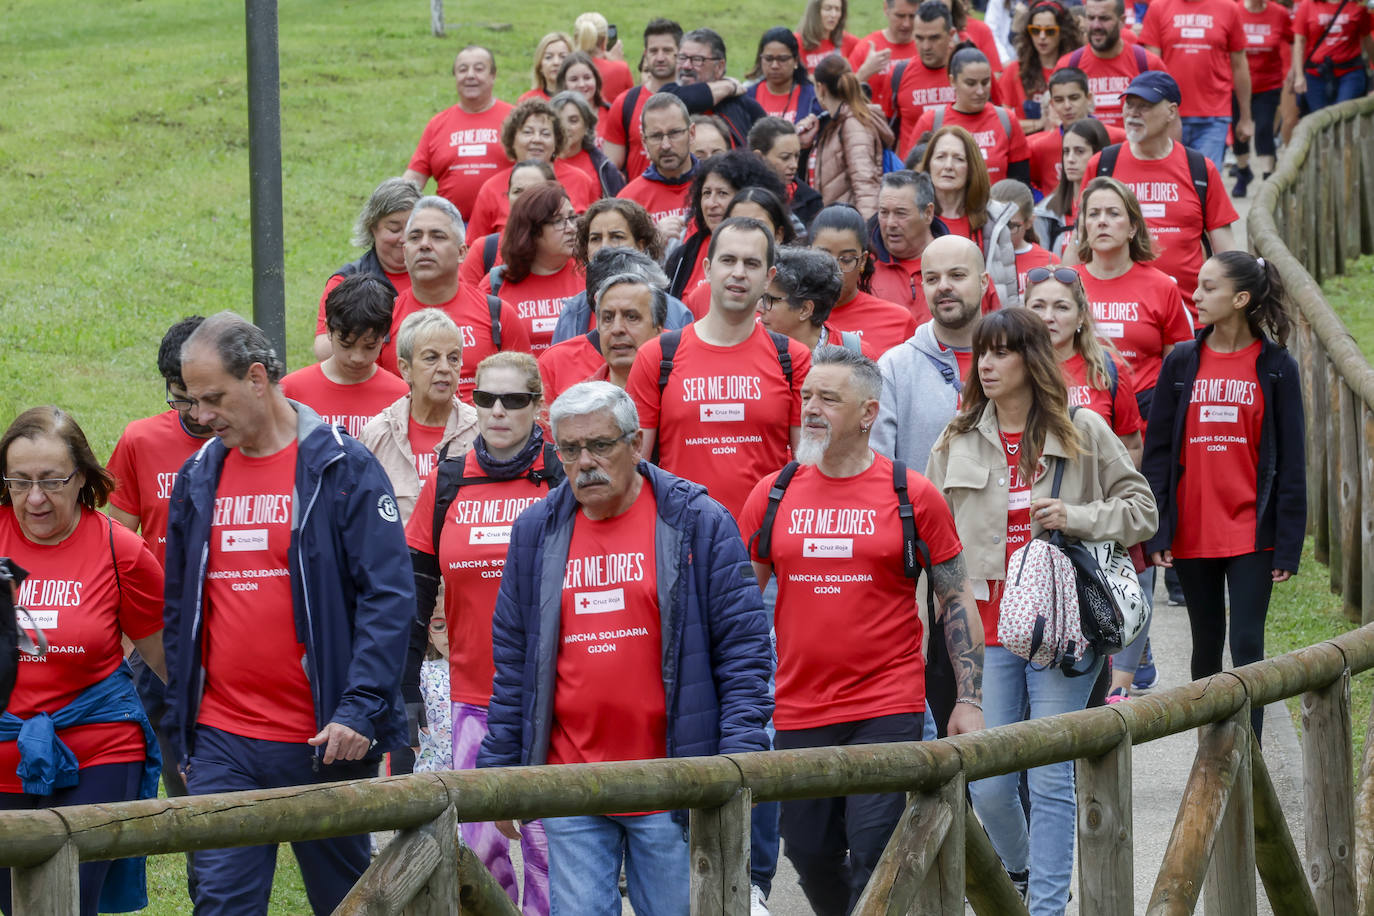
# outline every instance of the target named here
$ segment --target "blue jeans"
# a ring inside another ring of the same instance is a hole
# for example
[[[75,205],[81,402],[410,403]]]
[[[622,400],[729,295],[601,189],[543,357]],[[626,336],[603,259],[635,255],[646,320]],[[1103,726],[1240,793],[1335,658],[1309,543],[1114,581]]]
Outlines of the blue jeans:
[[[623,860],[630,901],[637,916],[687,916],[690,906],[690,862],[685,828],[673,821],[669,812],[644,815],[598,815],[542,819],[547,838],[550,864],[550,916],[618,916],[623,911],[617,882]]]
[[[771,891],[771,885],[776,872],[780,846],[780,824],[781,802],[763,802],[754,806],[751,813],[751,833],[750,876],[751,884],[758,886],[766,898]],[[776,645],[776,634],[772,627],[777,597],[777,577],[770,578],[763,591],[764,608],[770,622],[770,640],[773,658],[773,673],[770,673],[769,696],[775,695]],[[776,731],[771,717],[765,727],[771,743]]]
[[[1231,117],[1182,117],[1182,143],[1201,152],[1216,165],[1219,171],[1223,166],[1228,134],[1231,123]]]
[[[1062,916],[1066,907],[1072,872],[1076,825],[1076,802],[1072,761],[1033,768],[1028,773],[1031,805],[1029,830],[1018,790],[1018,772],[976,781],[969,785],[973,806],[1008,872],[1029,871],[1029,911],[1032,916]],[[985,649],[983,682],[985,723],[989,728],[1021,721],[1028,701],[1032,720],[1084,708],[1097,675],[1097,668],[1080,677],[1070,678],[1057,670],[1038,670],[1004,648],[997,646]]]
[[[1339,77],[1329,80],[1309,72],[1305,74],[1308,87],[1304,97],[1309,112],[1314,112],[1327,106],[1363,96],[1367,90],[1367,79],[1365,69],[1362,62],[1360,67]]]

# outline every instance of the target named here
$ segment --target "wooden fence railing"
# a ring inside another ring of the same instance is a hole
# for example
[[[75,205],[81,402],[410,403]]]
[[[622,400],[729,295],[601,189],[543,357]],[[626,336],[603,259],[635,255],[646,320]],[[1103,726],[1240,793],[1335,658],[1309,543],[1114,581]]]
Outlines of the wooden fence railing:
[[[1352,770],[1349,677],[1374,666],[1374,624],[1314,646],[1129,702],[1011,725],[935,742],[779,751],[689,759],[430,773],[307,787],[0,813],[0,865],[11,865],[17,914],[74,913],[78,861],[314,839],[387,829],[400,830],[336,912],[340,914],[515,914],[515,909],[488,873],[456,839],[457,822],[661,809],[690,809],[692,914],[742,916],[749,912],[749,813],[751,802],[891,791],[910,792],[908,807],[856,911],[860,914],[959,913],[966,898],[984,916],[1026,913],[966,799],[964,786],[974,780],[1055,762],[1077,760],[1080,913],[1119,916],[1135,913],[1131,763],[1134,746],[1198,728],[1198,751],[1146,913],[1190,914],[1201,897],[1209,913],[1255,913],[1257,871],[1275,913],[1338,916],[1374,912],[1370,881],[1371,795],[1368,778],[1361,782],[1358,808]],[[1250,730],[1249,709],[1302,694],[1306,856],[1301,858]]]
[[[1300,365],[1307,423],[1307,471],[1309,522],[1317,559],[1328,564],[1333,591],[1342,595],[1345,612],[1354,623],[1374,621],[1374,372],[1346,327],[1324,298],[1318,284],[1343,272],[1356,256],[1374,253],[1374,96],[1323,109],[1300,122],[1273,175],[1258,191],[1247,221],[1251,251],[1276,263],[1299,313],[1290,347]]]

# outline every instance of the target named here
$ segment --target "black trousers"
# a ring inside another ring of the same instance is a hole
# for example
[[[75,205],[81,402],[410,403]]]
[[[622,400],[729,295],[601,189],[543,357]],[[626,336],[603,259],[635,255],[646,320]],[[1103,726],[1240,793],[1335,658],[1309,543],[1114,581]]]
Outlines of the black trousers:
[[[781,831],[785,853],[797,870],[802,889],[817,916],[846,916],[856,903],[906,806],[905,793],[887,793],[782,802]],[[923,716],[917,712],[797,730],[777,730],[774,745],[778,750],[921,740]]]

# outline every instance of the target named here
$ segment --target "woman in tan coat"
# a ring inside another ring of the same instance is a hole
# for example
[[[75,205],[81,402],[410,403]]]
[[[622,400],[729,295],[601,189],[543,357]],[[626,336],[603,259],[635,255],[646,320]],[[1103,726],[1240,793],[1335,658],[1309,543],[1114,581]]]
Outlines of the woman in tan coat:
[[[843,56],[831,55],[818,64],[814,76],[817,99],[830,116],[821,129],[811,155],[808,178],[809,185],[820,193],[825,204],[843,203],[855,206],[866,219],[875,215],[879,188],[883,172],[883,151],[893,143],[893,135],[880,110],[867,102],[857,78]]]

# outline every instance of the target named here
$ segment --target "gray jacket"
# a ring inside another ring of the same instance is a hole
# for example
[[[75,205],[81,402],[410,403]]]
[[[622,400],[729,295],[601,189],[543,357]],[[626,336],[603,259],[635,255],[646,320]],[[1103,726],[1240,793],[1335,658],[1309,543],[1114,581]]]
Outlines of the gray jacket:
[[[989,221],[984,225],[983,244],[986,269],[997,292],[1003,309],[1022,305],[1019,289],[1014,247],[1011,240],[1008,224],[1017,211],[1014,205],[989,199],[988,206]]]
[[[962,387],[954,352],[942,349],[933,334],[934,322],[926,322],[919,327],[911,338],[883,354],[878,360],[883,382],[878,416],[871,434],[870,445],[878,452],[890,458],[904,461],[908,467],[919,470],[925,468],[932,447],[956,412],[958,396]]]

